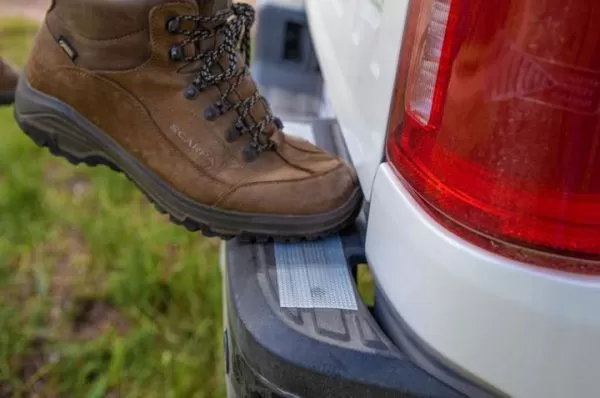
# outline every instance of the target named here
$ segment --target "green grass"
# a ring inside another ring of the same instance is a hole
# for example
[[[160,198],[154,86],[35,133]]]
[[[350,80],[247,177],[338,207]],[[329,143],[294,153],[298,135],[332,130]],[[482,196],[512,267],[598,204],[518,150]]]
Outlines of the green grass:
[[[103,168],[74,167],[38,148],[22,133],[13,121],[11,108],[0,108],[0,396],[29,397],[218,397],[223,395],[221,345],[221,294],[216,241],[205,239],[168,223],[164,216],[159,215],[124,177]],[[21,20],[0,20],[0,54],[19,64],[24,63],[36,26]]]

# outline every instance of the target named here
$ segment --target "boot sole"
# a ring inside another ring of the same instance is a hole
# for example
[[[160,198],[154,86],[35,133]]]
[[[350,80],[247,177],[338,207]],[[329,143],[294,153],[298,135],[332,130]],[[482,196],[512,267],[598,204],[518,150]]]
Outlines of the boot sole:
[[[14,92],[10,91],[10,92],[3,91],[1,92],[0,93],[0,105],[10,105],[14,103],[15,96]]]
[[[173,188],[131,155],[107,134],[98,128],[66,104],[35,89],[24,79],[20,79],[15,98],[15,118],[21,129],[40,147],[47,147],[52,154],[63,157],[73,164],[85,163],[90,166],[105,165],[116,171],[124,173],[146,196],[160,212],[169,214],[171,221],[192,231],[200,231],[206,236],[227,239],[240,236],[243,240],[254,242],[309,240],[316,239],[336,233],[353,223],[361,208],[362,194],[358,187],[344,205],[330,212],[317,215],[301,216],[272,215],[229,211],[196,202]]]

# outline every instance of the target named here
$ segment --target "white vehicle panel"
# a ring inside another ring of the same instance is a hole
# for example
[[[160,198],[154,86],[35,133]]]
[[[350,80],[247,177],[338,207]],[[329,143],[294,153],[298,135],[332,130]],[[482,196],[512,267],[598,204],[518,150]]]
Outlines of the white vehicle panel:
[[[326,85],[327,94],[338,119],[351,156],[358,173],[365,195],[370,196],[372,183],[377,169],[383,158],[388,119],[408,4],[408,0],[306,0],[311,32]]]
[[[452,364],[514,397],[537,398],[600,397],[598,370],[600,324],[600,278],[574,275],[543,269],[507,259],[474,246],[448,231],[429,216],[411,196],[388,165],[382,164],[375,180],[367,233],[367,253],[370,266],[379,285],[405,323],[429,346]]]

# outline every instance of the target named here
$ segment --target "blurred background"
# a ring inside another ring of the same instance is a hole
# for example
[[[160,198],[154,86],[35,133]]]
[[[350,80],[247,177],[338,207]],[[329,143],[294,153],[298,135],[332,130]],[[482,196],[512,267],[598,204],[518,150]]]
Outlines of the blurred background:
[[[218,261],[219,241],[207,239],[172,225],[149,204],[127,179],[104,168],[75,167],[35,146],[14,123],[10,106],[0,109],[0,397],[219,397],[224,395],[222,353],[221,289]],[[47,0],[0,0],[0,54],[20,66],[24,65],[33,37],[46,8]]]

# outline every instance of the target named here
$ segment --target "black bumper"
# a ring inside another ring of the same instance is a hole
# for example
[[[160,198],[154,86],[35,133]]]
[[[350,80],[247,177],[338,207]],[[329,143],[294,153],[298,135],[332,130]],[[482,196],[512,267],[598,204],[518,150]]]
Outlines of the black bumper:
[[[225,301],[227,315],[225,337],[228,382],[230,387],[230,396],[243,397],[457,397],[462,395],[416,366],[387,339],[354,289],[358,310],[280,308],[274,245],[245,244],[232,240],[225,247]],[[350,231],[342,235],[344,253],[348,263],[348,272],[353,274],[353,267],[364,260],[362,240],[356,231]]]

